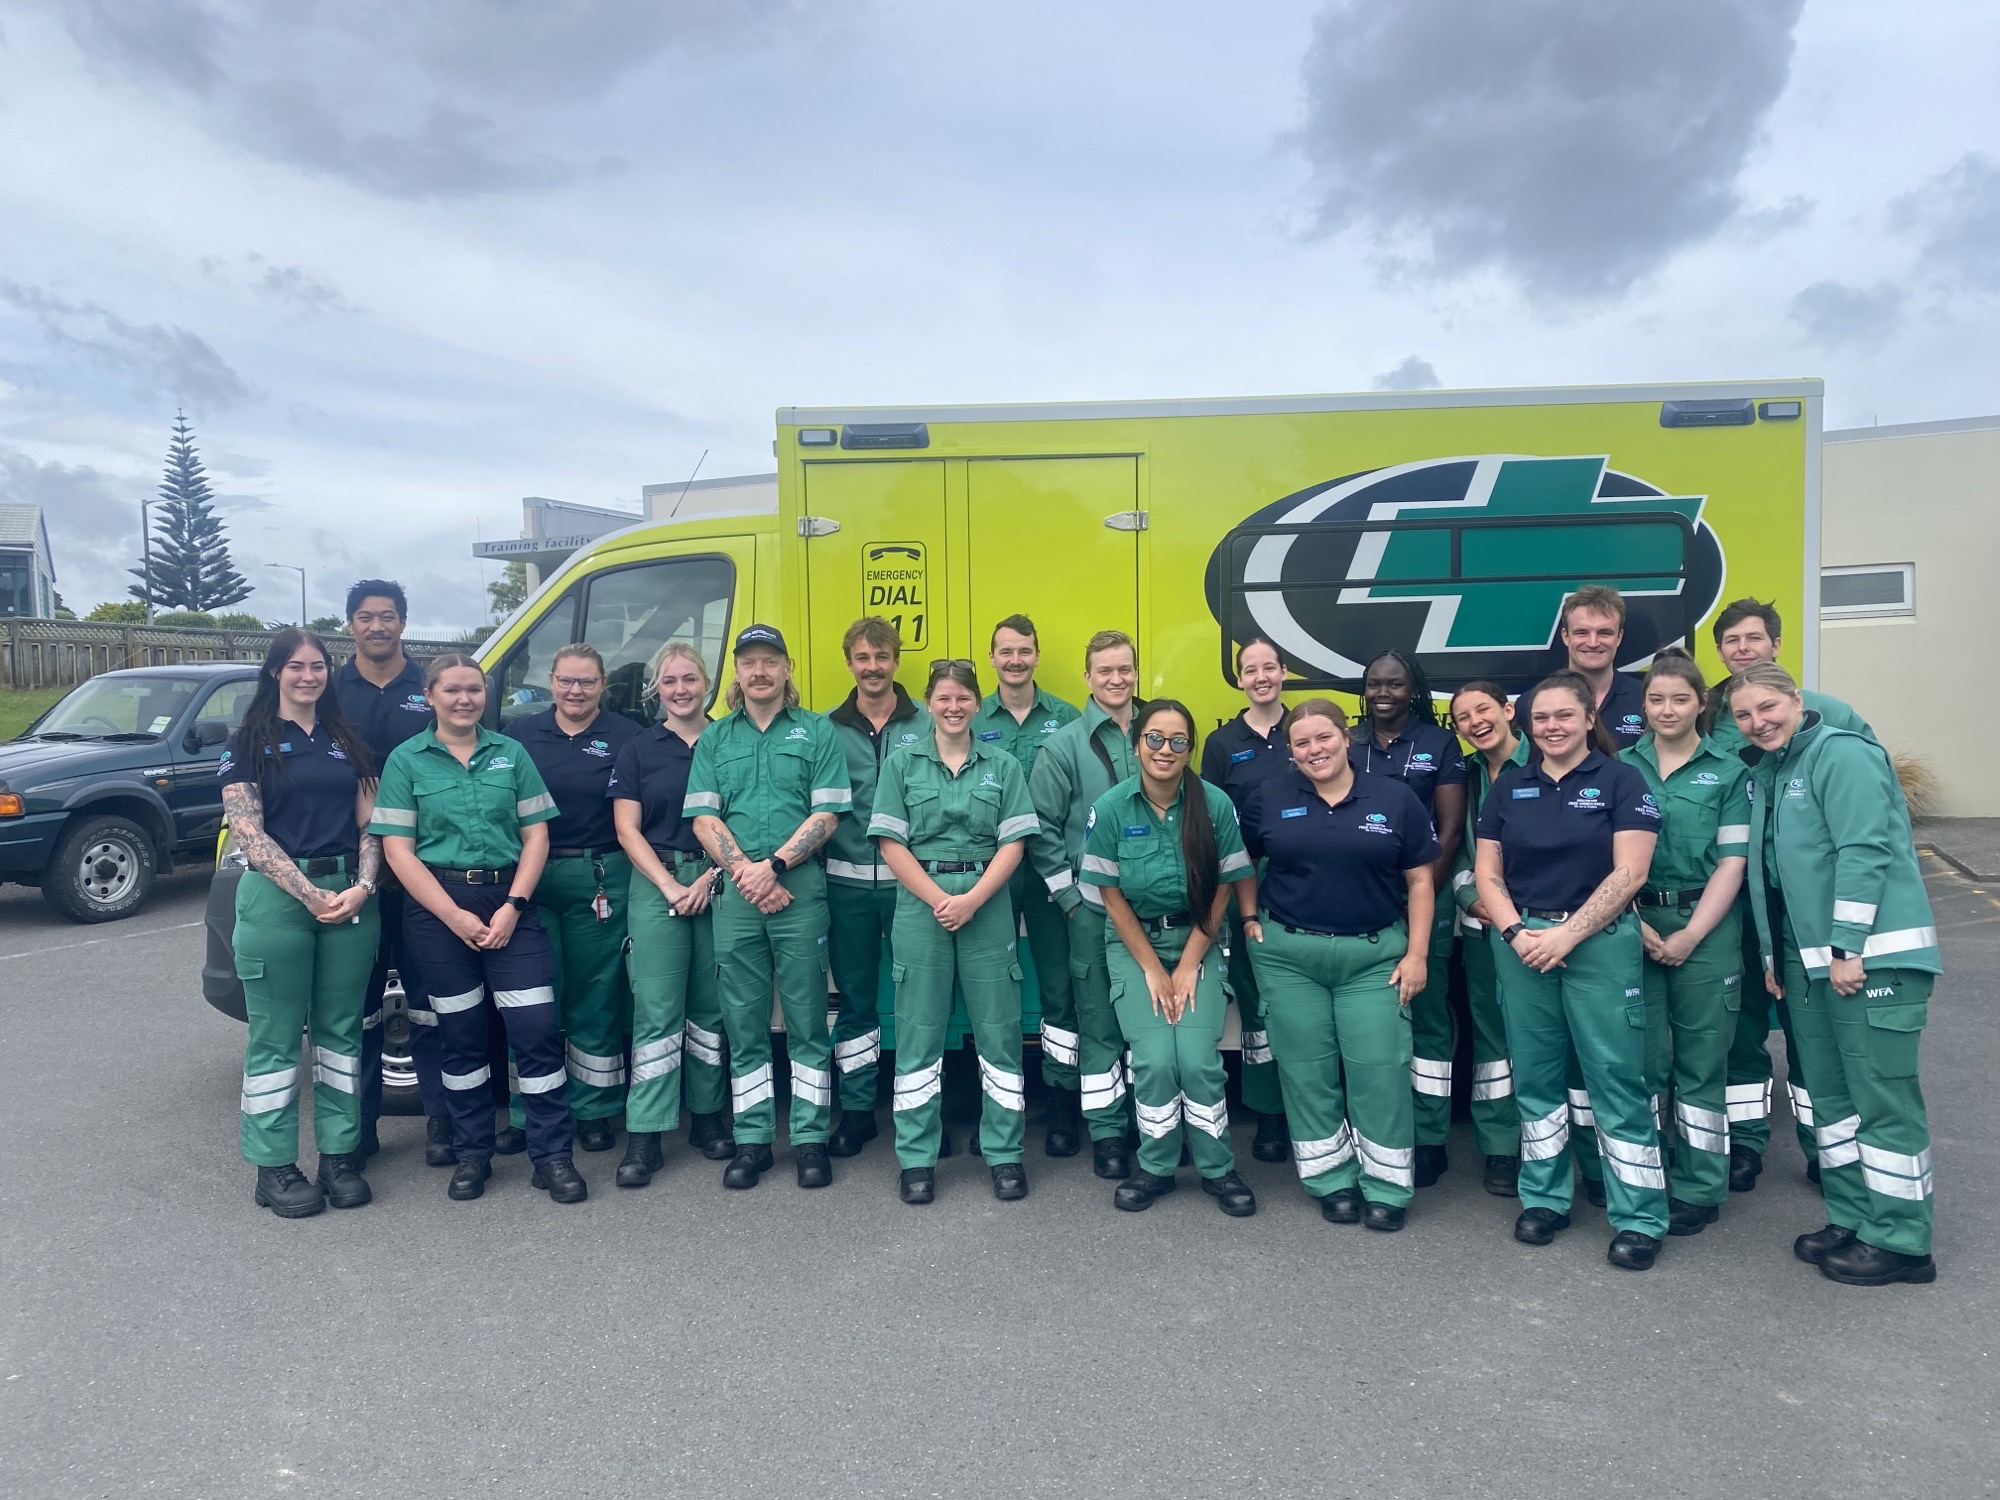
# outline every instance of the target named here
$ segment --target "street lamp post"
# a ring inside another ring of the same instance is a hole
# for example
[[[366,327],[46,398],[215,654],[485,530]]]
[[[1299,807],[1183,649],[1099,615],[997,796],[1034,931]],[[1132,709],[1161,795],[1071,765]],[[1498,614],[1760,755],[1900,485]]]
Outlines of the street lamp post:
[[[150,499],[142,498],[138,501],[141,513],[143,585],[145,593],[144,603],[144,622],[149,625],[153,624],[154,606],[152,596],[152,580],[149,532],[149,511]]]
[[[300,596],[300,607],[299,624],[302,629],[306,626],[308,618],[306,600],[306,571],[302,566],[272,563],[267,566],[276,569],[293,571],[299,574]]]

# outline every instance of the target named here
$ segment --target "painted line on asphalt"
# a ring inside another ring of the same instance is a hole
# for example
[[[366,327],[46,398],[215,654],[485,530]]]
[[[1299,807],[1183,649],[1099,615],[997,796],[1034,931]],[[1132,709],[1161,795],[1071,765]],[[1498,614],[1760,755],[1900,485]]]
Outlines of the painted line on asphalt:
[[[4,954],[0,954],[0,961],[4,961],[72,950],[123,940],[148,937],[153,935],[203,926],[204,918],[192,921],[155,928],[115,933],[102,937],[65,944]]]

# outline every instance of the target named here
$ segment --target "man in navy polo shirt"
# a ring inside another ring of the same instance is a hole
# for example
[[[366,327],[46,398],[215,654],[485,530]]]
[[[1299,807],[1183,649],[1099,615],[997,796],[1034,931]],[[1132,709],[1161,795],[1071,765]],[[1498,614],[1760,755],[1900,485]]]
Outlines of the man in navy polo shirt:
[[[1616,670],[1617,653],[1623,638],[1626,607],[1620,591],[1605,585],[1585,585],[1569,595],[1562,605],[1560,637],[1568,653],[1568,668],[1582,676],[1595,692],[1597,715],[1621,751],[1632,748],[1645,733],[1643,679]],[[1515,728],[1519,735],[1528,737],[1525,691],[1517,701]]]

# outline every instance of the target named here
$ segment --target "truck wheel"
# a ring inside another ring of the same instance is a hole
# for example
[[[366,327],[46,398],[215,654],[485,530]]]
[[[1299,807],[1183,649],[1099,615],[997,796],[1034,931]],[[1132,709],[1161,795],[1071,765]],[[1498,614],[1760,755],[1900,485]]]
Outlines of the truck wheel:
[[[382,1092],[381,1113],[388,1115],[417,1115],[423,1112],[410,1043],[412,1027],[400,1006],[389,1012],[385,1005],[382,1063]]]
[[[123,918],[135,912],[149,894],[155,878],[155,851],[151,835],[133,819],[118,814],[81,817],[62,837],[42,878],[43,895],[50,905],[69,919],[81,923],[99,923]]]

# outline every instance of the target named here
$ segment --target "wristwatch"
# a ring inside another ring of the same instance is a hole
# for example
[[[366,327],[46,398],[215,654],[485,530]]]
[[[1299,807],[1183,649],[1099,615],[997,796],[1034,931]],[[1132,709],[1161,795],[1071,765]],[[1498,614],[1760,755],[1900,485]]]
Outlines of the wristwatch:
[[[1518,921],[1502,930],[1501,934],[1503,941],[1510,946],[1514,940],[1524,930],[1524,924]]]
[[[357,877],[355,883],[370,895],[375,894],[377,890],[376,883],[371,879],[364,877]]]
[[[516,895],[509,895],[506,899],[506,904],[511,907],[518,913],[526,913],[531,903],[528,897]]]
[[[769,858],[769,862],[774,874],[780,877],[786,874],[789,868],[787,861],[781,856],[775,854]]]

